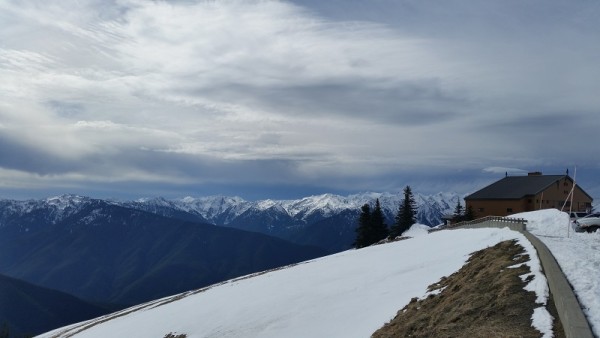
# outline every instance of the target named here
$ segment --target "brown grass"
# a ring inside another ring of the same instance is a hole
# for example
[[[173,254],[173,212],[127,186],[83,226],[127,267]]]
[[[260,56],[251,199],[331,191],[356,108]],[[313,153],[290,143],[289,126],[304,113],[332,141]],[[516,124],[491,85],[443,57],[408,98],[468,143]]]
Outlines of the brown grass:
[[[177,334],[169,333],[165,335],[164,338],[187,338],[187,335],[185,334]]]
[[[524,253],[524,249],[514,241],[506,241],[486,249],[473,253],[465,265],[458,271],[448,277],[444,277],[437,283],[429,286],[429,291],[442,290],[438,294],[429,296],[423,300],[412,299],[408,305],[398,312],[394,319],[375,332],[372,336],[376,338],[391,337],[540,337],[541,333],[531,327],[531,316],[534,309],[540,306],[536,301],[535,293],[522,289],[528,281],[523,281],[519,276],[531,272],[526,264],[515,268],[507,268],[529,260]],[[556,311],[550,299],[547,307],[555,318],[554,337],[564,337],[560,323],[557,319]]]

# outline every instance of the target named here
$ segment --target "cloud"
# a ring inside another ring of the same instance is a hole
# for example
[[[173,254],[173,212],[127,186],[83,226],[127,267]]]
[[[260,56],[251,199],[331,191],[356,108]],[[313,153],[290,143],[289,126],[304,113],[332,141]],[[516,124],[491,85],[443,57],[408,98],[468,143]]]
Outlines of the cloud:
[[[387,1],[262,1],[256,0],[192,1],[139,1],[131,0],[54,3],[30,0],[0,2],[0,136],[2,140],[0,165],[7,177],[16,171],[41,182],[109,182],[170,185],[235,184],[248,187],[277,182],[336,189],[401,186],[411,177],[422,177],[423,182],[463,168],[478,172],[485,168],[525,168],[537,166],[563,166],[574,161],[592,168],[600,168],[600,164],[579,150],[595,143],[595,121],[600,109],[597,58],[600,47],[594,43],[600,24],[593,19],[599,5],[581,2],[566,7],[557,1],[524,3],[512,1],[500,3]]]

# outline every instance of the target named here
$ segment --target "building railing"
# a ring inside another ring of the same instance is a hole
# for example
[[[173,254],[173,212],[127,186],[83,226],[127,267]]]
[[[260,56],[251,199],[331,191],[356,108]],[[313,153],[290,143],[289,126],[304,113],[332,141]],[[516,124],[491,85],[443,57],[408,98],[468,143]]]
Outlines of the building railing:
[[[430,231],[437,231],[446,229],[465,228],[493,227],[501,227],[506,226],[514,230],[519,230],[521,231],[526,230],[526,226],[527,220],[522,218],[516,218],[497,216],[487,216],[481,218],[469,221],[464,221],[447,225],[434,229]]]
[[[496,222],[505,223],[526,224],[528,220],[521,218],[516,218],[496,216],[488,216],[474,220],[458,222],[458,223],[448,225],[449,228],[459,227],[461,226],[478,224],[491,221]]]

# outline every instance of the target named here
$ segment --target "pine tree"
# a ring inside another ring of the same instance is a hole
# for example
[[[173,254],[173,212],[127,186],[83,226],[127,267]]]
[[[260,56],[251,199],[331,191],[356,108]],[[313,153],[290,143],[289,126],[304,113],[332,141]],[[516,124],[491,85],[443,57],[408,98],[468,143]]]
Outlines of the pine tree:
[[[455,223],[460,222],[464,220],[464,215],[463,208],[460,202],[460,198],[457,202],[457,204],[454,211],[452,221]]]
[[[376,199],[375,207],[371,215],[372,230],[374,243],[375,243],[385,238],[389,235],[389,231],[384,218],[379,199]]]
[[[395,218],[395,223],[392,227],[390,234],[392,238],[403,235],[401,234],[409,229],[412,225],[416,223],[417,207],[414,197],[411,190],[410,186],[406,186],[404,190],[404,197],[400,204],[398,212]]]
[[[353,246],[356,248],[361,248],[369,245],[370,239],[371,215],[370,204],[364,204],[361,208],[361,213],[359,217],[358,224],[357,230],[356,228],[357,236]]]
[[[464,219],[466,221],[471,221],[475,219],[475,215],[471,205],[468,205],[465,212]]]
[[[387,237],[389,232],[387,226],[384,222],[384,217],[378,198],[375,203],[375,207],[371,212],[371,208],[369,204],[364,204],[361,208],[361,213],[359,217],[358,226],[356,230],[357,236],[353,247],[360,248],[365,247],[373,244]]]

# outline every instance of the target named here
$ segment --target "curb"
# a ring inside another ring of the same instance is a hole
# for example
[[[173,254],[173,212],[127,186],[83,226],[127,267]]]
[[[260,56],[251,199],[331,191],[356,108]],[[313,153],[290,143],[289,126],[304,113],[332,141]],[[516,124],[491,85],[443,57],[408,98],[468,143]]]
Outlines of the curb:
[[[594,336],[588,322],[574,293],[571,286],[565,276],[553,255],[544,243],[535,236],[527,231],[522,231],[526,238],[530,241],[537,251],[541,263],[558,313],[559,318],[563,326],[567,338],[593,338]]]

